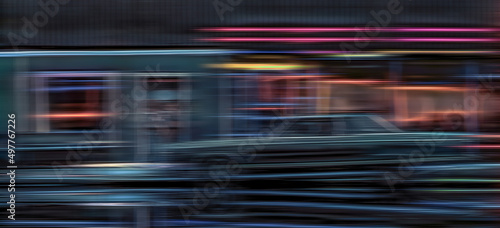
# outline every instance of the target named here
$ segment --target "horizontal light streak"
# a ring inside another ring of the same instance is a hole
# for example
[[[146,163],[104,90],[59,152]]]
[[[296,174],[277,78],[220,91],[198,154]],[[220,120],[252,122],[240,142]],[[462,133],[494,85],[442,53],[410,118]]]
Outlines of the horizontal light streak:
[[[304,69],[313,68],[313,66],[300,65],[294,64],[279,64],[267,63],[269,64],[263,63],[227,63],[223,64],[212,64],[204,65],[211,68],[233,69],[250,70],[287,70]]]
[[[218,50],[214,49],[215,50],[153,50],[131,51],[6,51],[0,53],[0,57],[18,57],[57,56],[107,56],[138,55],[229,55],[234,54],[257,53],[297,54],[325,54],[346,53],[345,51],[335,50],[328,50],[324,51],[316,50],[294,51],[266,51],[244,50],[226,50],[222,49]],[[498,51],[468,50],[470,51],[439,51],[431,50],[433,51],[425,50],[407,51],[403,50],[399,51],[393,51],[390,50],[386,51],[379,51],[382,53],[412,52],[427,53],[441,53],[445,52],[450,54],[455,53],[472,53],[470,54],[479,53],[498,53]],[[75,75],[75,77],[82,77],[79,75]]]
[[[387,50],[383,51],[377,51],[374,53],[391,54],[481,54],[498,53],[498,51],[482,50]]]
[[[376,29],[374,28],[345,27],[215,27],[213,28],[205,28],[199,29],[200,31],[213,32],[277,32],[300,33],[311,33],[334,32],[372,32],[376,31],[385,32],[485,32],[487,33],[492,32],[496,32],[500,31],[498,28],[475,28],[453,27],[403,27],[381,28]]]
[[[290,80],[297,79],[311,79],[326,78],[330,78],[335,77],[337,76],[317,75],[299,75],[281,76],[276,76],[272,75],[274,76],[269,76],[259,77],[258,79],[266,81],[271,81],[287,79],[292,79]]]
[[[425,121],[429,121],[432,119],[429,117],[414,117],[410,118],[402,118],[390,119],[389,121],[406,122],[412,122]]]
[[[461,146],[451,146],[449,147],[458,148],[463,148],[480,149],[500,149],[500,145],[465,145]]]
[[[471,135],[467,136],[463,136],[466,137],[481,138],[500,138],[500,135]]]
[[[148,166],[155,167],[166,166],[170,166],[174,164],[170,163],[96,163],[94,164],[88,164],[72,165],[72,167],[79,167],[98,168],[118,168],[137,167],[144,167]]]
[[[324,80],[322,81],[318,81],[316,82],[323,83],[340,84],[366,84],[366,85],[370,84],[385,83],[389,83],[393,81],[374,80]]]
[[[34,117],[39,118],[54,118],[58,119],[71,118],[89,118],[104,117],[111,116],[114,114],[108,113],[94,113],[87,112],[83,113],[62,113],[52,114],[38,115],[34,115]]]
[[[443,38],[437,37],[439,38],[433,37],[435,38],[419,37],[406,37],[404,38],[381,38],[382,42],[386,42],[384,41],[391,42],[499,42],[500,40],[500,39],[494,38],[458,38],[454,37],[448,38]]]
[[[296,108],[288,107],[256,107],[254,108],[234,108],[234,110],[249,110],[260,111],[264,111],[281,110],[291,110]]]
[[[392,87],[381,87],[380,89],[394,90],[398,90],[417,91],[432,91],[451,92],[462,92],[467,90],[467,88],[453,87],[432,86],[394,86]]]
[[[422,112],[420,113],[433,114],[451,115],[455,115],[459,114],[461,115],[474,114],[480,114],[484,112],[482,111],[466,110],[467,111],[454,110],[452,111],[430,111]]]
[[[500,180],[496,179],[478,179],[456,178],[452,178],[448,179],[432,179],[426,180],[424,181],[442,182],[500,182]]]
[[[349,57],[366,58],[383,57],[387,56],[387,54],[378,53],[370,52],[365,52],[367,53],[357,54],[351,54],[347,53],[345,54],[341,54],[325,55],[328,57]]]
[[[221,55],[233,53],[229,50],[217,49],[199,49],[197,50],[138,50],[116,51],[103,50],[99,51],[12,51],[0,52],[0,57],[6,57],[41,56],[122,56],[145,55]]]
[[[216,38],[205,38],[199,39],[200,41],[219,42],[264,42],[287,43],[318,43],[341,42],[443,42],[447,43],[452,42],[468,42],[485,43],[500,42],[500,39],[496,38],[460,38],[454,37],[450,38],[446,37],[411,37],[391,38],[387,37],[375,38],[360,39],[355,37],[218,37]]]

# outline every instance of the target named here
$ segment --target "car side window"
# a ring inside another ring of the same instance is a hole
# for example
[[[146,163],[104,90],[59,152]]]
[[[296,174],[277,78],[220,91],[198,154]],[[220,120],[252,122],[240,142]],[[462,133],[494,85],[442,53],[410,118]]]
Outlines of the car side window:
[[[320,118],[316,119],[301,119],[295,122],[293,126],[286,134],[286,136],[328,136],[332,135],[333,129],[334,127],[331,122],[331,118]]]
[[[332,130],[331,119],[319,119],[311,121],[311,127],[310,132],[312,136],[327,136],[332,135]]]
[[[347,134],[347,123],[345,119],[340,117],[338,118],[332,118],[331,120],[332,130],[331,134],[336,136],[345,135]]]

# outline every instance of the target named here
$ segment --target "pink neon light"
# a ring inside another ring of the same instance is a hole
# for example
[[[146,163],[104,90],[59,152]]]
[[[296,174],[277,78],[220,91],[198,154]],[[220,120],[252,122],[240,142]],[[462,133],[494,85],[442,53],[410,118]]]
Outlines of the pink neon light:
[[[352,27],[274,27],[276,28],[268,27],[216,27],[214,28],[203,28],[198,30],[212,32],[280,32],[303,33],[308,33],[331,32],[346,32],[369,31],[373,31],[378,29],[374,28],[370,28],[362,27],[364,28]],[[496,32],[500,31],[500,29],[494,28],[461,28],[457,27],[453,28],[440,28],[432,27],[434,28],[419,27],[421,28],[413,27],[397,27],[395,28],[379,28],[378,30],[382,32]]]
[[[499,41],[499,39],[491,38],[388,38],[390,39],[386,39],[386,41],[391,42],[495,42]]]
[[[312,27],[308,28],[304,27],[300,28],[292,28],[278,27],[274,28],[256,27],[221,27],[217,28],[208,28],[200,29],[201,31],[218,32],[296,32],[300,33],[323,32],[355,32],[362,29],[352,28],[343,27],[319,28],[314,28]]]
[[[500,31],[499,29],[493,28],[413,28],[409,27],[411,28],[389,28],[385,29],[388,31],[399,32],[496,32]]]
[[[214,38],[200,39],[204,41],[223,42],[282,42],[305,43],[313,43],[336,42],[352,42],[356,40],[355,38],[345,37],[347,38],[309,38],[305,37],[299,38],[300,37],[295,38],[291,38],[267,37],[223,37],[219,38]]]
[[[421,37],[393,38],[370,38],[365,40],[352,37],[335,37],[333,38],[317,37],[254,37],[222,37],[218,38],[211,38],[199,39],[203,41],[220,42],[276,42],[283,43],[281,42],[298,43],[315,43],[338,42],[357,42],[355,41],[364,42],[499,42],[500,39],[496,38],[427,38]]]

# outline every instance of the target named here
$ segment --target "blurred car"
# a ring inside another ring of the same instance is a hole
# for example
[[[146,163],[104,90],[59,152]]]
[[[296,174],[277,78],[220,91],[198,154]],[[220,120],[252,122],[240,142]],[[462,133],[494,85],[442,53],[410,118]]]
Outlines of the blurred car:
[[[254,120],[269,123],[271,127],[261,133],[259,137],[194,142],[164,145],[165,155],[192,168],[181,170],[170,170],[174,175],[193,178],[193,190],[186,189],[195,197],[208,188],[217,193],[206,198],[204,206],[192,217],[201,220],[233,221],[278,222],[285,227],[290,224],[314,225],[337,223],[371,225],[392,223],[397,226],[413,224],[438,225],[450,220],[456,220],[465,223],[493,219],[491,214],[487,215],[482,209],[459,203],[457,199],[474,199],[477,205],[487,199],[473,191],[463,190],[456,196],[441,193],[459,190],[462,182],[449,180],[470,180],[477,177],[475,188],[491,188],[491,174],[483,171],[489,166],[478,154],[456,148],[474,140],[466,133],[447,133],[442,131],[426,132],[404,132],[379,116],[360,114],[341,114],[317,116],[283,117],[278,120],[264,117],[253,117]],[[196,206],[185,193],[180,194],[188,201],[180,201],[184,205]],[[367,223],[360,219],[360,213],[365,216]]]

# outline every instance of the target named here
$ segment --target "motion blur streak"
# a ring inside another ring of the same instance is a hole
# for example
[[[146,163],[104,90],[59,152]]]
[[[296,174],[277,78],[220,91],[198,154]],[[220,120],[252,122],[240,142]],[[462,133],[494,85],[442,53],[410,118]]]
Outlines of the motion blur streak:
[[[0,227],[124,228],[196,227],[201,228],[265,228],[458,227],[491,228],[500,226],[500,89],[500,3],[495,0],[306,0],[106,0],[71,1],[67,0],[17,0],[0,2],[0,90],[3,152],[0,156],[4,168],[0,198],[4,218],[0,220]]]
[[[221,27],[219,28],[205,28],[199,29],[200,31],[217,32],[294,32],[303,33],[326,32],[348,32],[367,31],[371,31],[372,28],[347,27],[325,28],[319,28],[321,27],[314,28],[288,27],[270,27],[266,28],[262,27]],[[384,32],[499,32],[500,29],[496,28],[434,28],[416,28],[408,27],[406,28],[379,28],[379,31]]]
[[[218,38],[205,38],[200,41],[226,42],[273,42],[306,43],[318,43],[341,42],[358,42],[360,38],[331,37],[296,37],[292,38],[286,37],[274,37],[270,38],[266,37],[222,37]],[[435,37],[429,38],[411,37],[393,38],[382,37],[378,38],[369,38],[369,41],[374,42],[488,42],[492,43],[500,41],[500,39],[494,38],[441,38]]]
[[[96,113],[70,113],[68,114],[58,114],[40,115],[35,115],[35,117],[40,118],[75,118],[86,117],[90,118],[95,117],[101,117],[110,116],[114,114]]]

